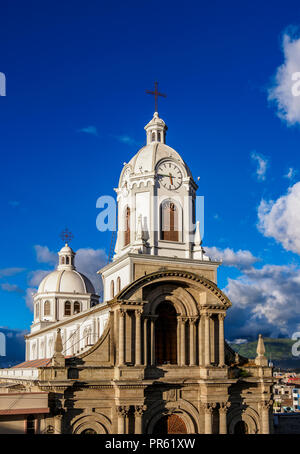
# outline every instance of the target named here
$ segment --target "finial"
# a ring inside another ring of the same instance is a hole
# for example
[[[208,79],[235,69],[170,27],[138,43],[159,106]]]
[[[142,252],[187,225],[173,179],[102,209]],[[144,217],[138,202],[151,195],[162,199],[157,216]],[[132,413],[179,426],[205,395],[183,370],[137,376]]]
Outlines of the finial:
[[[57,353],[61,354],[63,349],[61,334],[61,330],[59,327],[57,330],[57,334],[55,344],[55,353]]]
[[[202,245],[202,242],[200,230],[200,221],[197,221],[196,223],[196,227],[194,241],[196,247],[198,247]]]
[[[257,355],[255,359],[255,364],[258,365],[262,366],[266,366],[268,365],[268,361],[266,357],[265,356],[265,347],[262,335],[260,334],[259,333],[257,347],[256,353],[257,351]]]

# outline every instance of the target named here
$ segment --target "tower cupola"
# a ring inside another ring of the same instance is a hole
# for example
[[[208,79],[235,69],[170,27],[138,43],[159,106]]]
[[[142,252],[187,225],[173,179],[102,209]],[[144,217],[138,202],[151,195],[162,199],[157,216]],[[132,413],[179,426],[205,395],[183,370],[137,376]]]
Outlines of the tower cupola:
[[[146,125],[144,129],[146,130],[147,136],[147,145],[151,144],[152,143],[157,142],[165,144],[167,126],[164,121],[159,117],[158,112],[155,112],[153,117],[151,121]]]
[[[59,270],[73,270],[75,269],[74,262],[75,252],[69,247],[67,243],[66,243],[64,247],[58,252],[59,258],[59,264],[57,268]]]

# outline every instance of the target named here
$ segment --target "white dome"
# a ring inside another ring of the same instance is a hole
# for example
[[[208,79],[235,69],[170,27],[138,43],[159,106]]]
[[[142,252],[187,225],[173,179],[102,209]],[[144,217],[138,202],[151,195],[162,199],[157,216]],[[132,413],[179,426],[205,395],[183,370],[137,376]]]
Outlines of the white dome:
[[[188,176],[192,176],[188,166],[187,165],[176,150],[163,143],[154,142],[147,145],[140,149],[137,153],[124,168],[121,174],[120,183],[121,185],[121,180],[124,170],[130,167],[133,174],[140,174],[146,172],[154,172],[159,161],[166,158],[170,158],[176,161],[183,166]]]
[[[86,294],[88,293],[95,294],[95,290],[93,285],[89,279],[85,276],[74,269],[70,270],[56,270],[47,275],[41,282],[38,289],[38,293],[52,292],[73,293]]]

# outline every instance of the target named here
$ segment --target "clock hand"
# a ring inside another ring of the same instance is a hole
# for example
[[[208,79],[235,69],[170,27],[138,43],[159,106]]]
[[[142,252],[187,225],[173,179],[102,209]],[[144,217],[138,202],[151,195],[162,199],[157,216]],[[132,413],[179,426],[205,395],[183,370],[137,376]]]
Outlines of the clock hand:
[[[172,175],[170,172],[169,174],[171,185],[173,185]]]
[[[170,178],[170,173],[169,175],[165,174],[157,174],[157,176],[167,177]],[[171,178],[176,178],[176,177],[171,175],[173,177]]]

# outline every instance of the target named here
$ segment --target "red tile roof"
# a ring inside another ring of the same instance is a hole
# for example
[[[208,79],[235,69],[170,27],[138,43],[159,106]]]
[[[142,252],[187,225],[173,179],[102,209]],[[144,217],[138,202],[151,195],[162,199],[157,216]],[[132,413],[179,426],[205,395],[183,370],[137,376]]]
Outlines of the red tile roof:
[[[12,367],[11,368],[11,369],[20,368],[30,368],[45,367],[49,367],[51,364],[51,359],[53,358],[47,358],[43,359],[39,359],[27,361],[23,362]],[[73,356],[71,355],[67,355],[69,356],[65,356],[65,358],[69,358]]]
[[[20,368],[28,368],[45,367],[49,366],[51,363],[51,358],[47,358],[45,359],[41,359],[26,361],[16,365],[11,368],[11,369]]]

